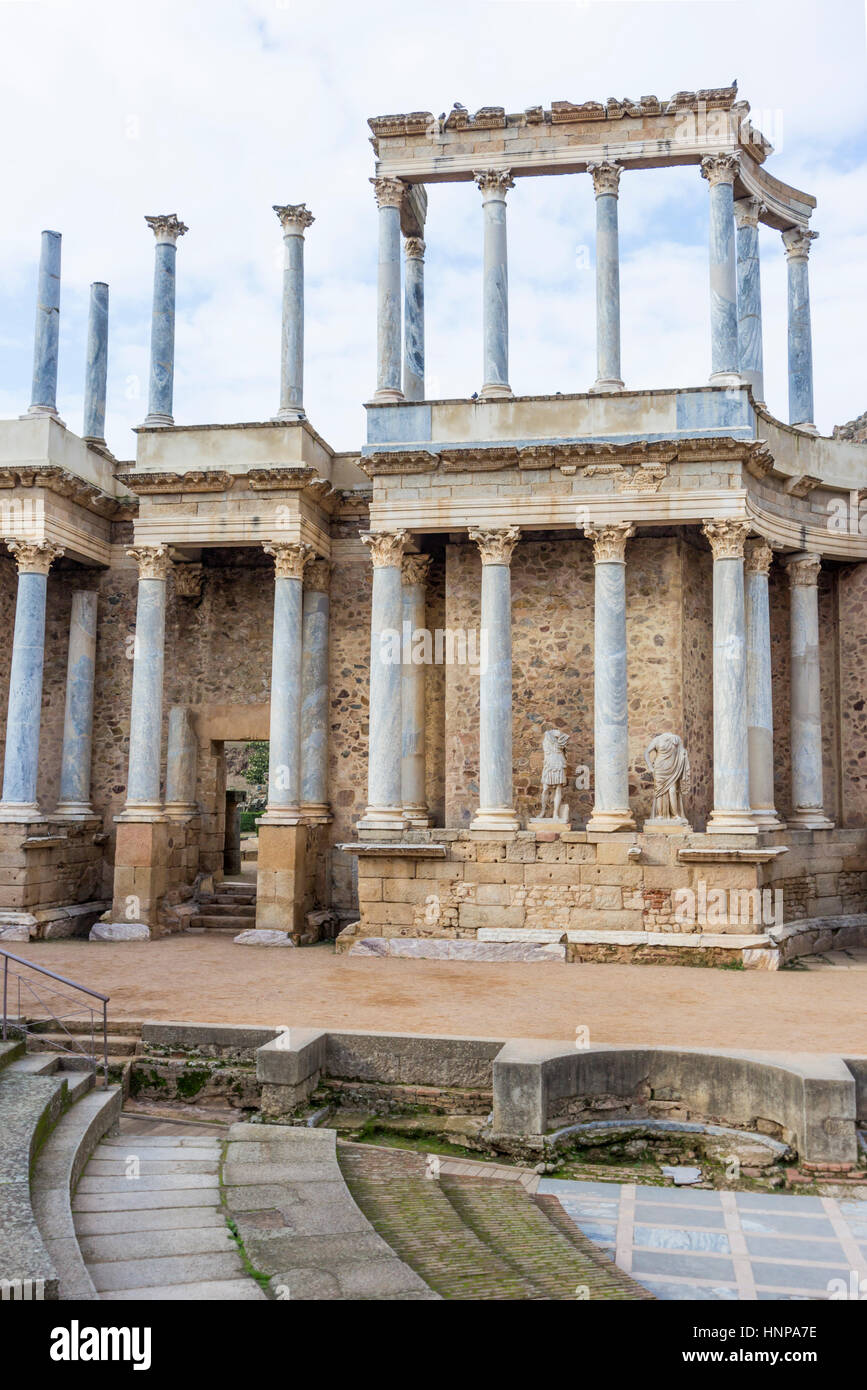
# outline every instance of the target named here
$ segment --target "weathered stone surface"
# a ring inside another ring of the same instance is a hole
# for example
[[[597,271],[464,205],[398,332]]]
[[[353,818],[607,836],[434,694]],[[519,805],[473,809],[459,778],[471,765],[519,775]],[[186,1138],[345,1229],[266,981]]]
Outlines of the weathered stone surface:
[[[234,944],[238,944],[250,946],[293,946],[293,942],[287,933],[274,930],[250,929],[233,938]]]
[[[143,924],[118,922],[110,923],[98,922],[90,929],[89,940],[96,941],[116,942],[123,941],[145,941],[150,940],[151,936],[150,928]]]

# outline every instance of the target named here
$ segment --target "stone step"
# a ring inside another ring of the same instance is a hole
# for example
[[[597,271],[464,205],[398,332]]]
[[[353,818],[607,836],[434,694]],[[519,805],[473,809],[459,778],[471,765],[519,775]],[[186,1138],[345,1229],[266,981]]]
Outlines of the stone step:
[[[21,1059],[9,1065],[7,1072],[11,1074],[42,1075],[53,1075],[58,1071],[62,1058],[61,1054],[45,1051],[38,1051]]]
[[[254,902],[247,903],[239,899],[238,900],[226,898],[222,900],[219,899],[212,903],[208,903],[206,909],[207,915],[228,916],[238,915],[253,918],[255,917],[256,907]]]
[[[248,893],[244,893],[240,891],[228,893],[217,892],[212,900],[216,903],[229,904],[238,904],[255,903],[256,897],[256,892],[254,888]]]
[[[220,916],[208,913],[199,915],[190,919],[190,927],[199,927],[209,929],[231,929],[236,933],[250,928],[255,916],[230,915]]]
[[[89,1264],[89,1272],[98,1293],[144,1288],[156,1285],[182,1285],[195,1282],[242,1278],[244,1267],[237,1249],[218,1253],[110,1260]]]
[[[64,1034],[44,1032],[28,1036],[28,1052],[35,1053],[60,1049],[68,1056],[76,1057],[76,1043]],[[135,1055],[137,1048],[140,1044],[140,1036],[112,1034],[107,1039],[109,1057],[122,1057]],[[102,1057],[102,1034],[96,1033],[93,1040],[94,1054],[98,1064]],[[79,1045],[84,1046],[83,1039]],[[83,1052],[80,1057],[85,1060]],[[91,1041],[88,1034],[87,1042]]]
[[[110,1039],[112,1035],[132,1036],[141,1037],[141,1022],[128,1020],[109,1020],[105,1029]],[[81,1019],[63,1019],[63,1028],[69,1033],[77,1035],[82,1034],[91,1035],[91,1022]],[[51,1033],[56,1031],[57,1023],[54,1018],[43,1020],[29,1020],[28,1027],[32,1032],[38,1034]],[[94,1036],[102,1038],[102,1016],[95,1016],[93,1023]]]
[[[102,1292],[101,1297],[102,1301],[240,1301],[261,1301],[267,1297],[254,1279],[245,1277],[244,1279],[226,1279],[128,1289]]]

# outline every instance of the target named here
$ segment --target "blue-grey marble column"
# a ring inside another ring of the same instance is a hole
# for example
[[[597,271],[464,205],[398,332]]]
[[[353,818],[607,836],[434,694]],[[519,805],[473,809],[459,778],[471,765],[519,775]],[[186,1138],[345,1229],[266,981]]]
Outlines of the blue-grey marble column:
[[[61,768],[60,798],[57,807],[58,814],[72,818],[87,818],[94,814],[90,803],[92,739],[98,595],[96,591],[75,591],[72,597]]]
[[[173,426],[173,396],[175,317],[175,267],[177,240],[189,229],[173,214],[144,217],[155,234],[155,262],[150,360],[149,408],[144,425]]]
[[[756,403],[764,404],[762,312],[759,244],[759,220],[763,206],[758,198],[746,197],[733,202],[736,227],[738,330],[738,363],[740,375],[750,386]]]
[[[168,722],[165,809],[167,815],[185,818],[196,813],[199,809],[196,796],[197,784],[198,742],[192,708],[185,705],[177,705],[170,708]]]
[[[392,402],[404,400],[401,384],[401,318],[400,209],[407,187],[401,180],[393,178],[376,178],[372,181],[379,213],[379,235],[377,301],[377,387],[374,397],[375,401]]]
[[[514,183],[509,170],[488,170],[475,173],[474,177],[482,195],[484,222],[483,339],[484,343],[484,381],[480,394],[483,399],[509,397],[512,393],[508,378],[508,287],[506,197]]]
[[[166,601],[167,579],[171,564],[167,544],[130,548],[126,553],[138,563],[139,577],[135,634],[130,725],[130,740],[126,803],[123,815],[127,819],[151,818],[162,814],[161,785],[161,752]]]
[[[301,750],[301,809],[305,819],[324,820],[330,817],[328,786],[329,617],[330,602],[329,593],[331,566],[326,559],[314,559],[307,564],[304,571],[302,655]]]
[[[520,824],[515,813],[513,792],[512,713],[511,556],[521,530],[515,525],[499,530],[469,529],[469,538],[478,544],[482,562],[480,655],[480,751],[479,774],[480,804],[470,827],[479,830],[517,830]]]
[[[266,813],[267,823],[296,824],[300,821],[301,786],[302,622],[303,600],[302,591],[304,567],[313,555],[312,547],[302,543],[274,542],[264,544],[263,549],[275,558],[275,580],[270,704],[269,763],[269,792]]]
[[[629,522],[585,526],[585,535],[594,542],[595,582],[594,640],[594,805],[587,829],[593,831],[616,831],[632,829],[636,826],[629,807],[629,775],[626,605],[626,542],[634,533],[634,528]]]
[[[404,240],[405,262],[404,347],[403,389],[406,400],[421,401],[425,399],[425,331],[424,308],[424,264],[425,242],[421,237],[409,236]]]
[[[784,829],[775,807],[772,686],[768,575],[773,556],[771,548],[764,539],[747,541],[745,555],[745,627],[746,649],[747,723],[751,815],[760,829]]]
[[[273,206],[283,228],[284,250],[281,348],[281,372],[280,405],[275,420],[300,420],[305,418],[303,400],[304,334],[304,232],[315,220],[304,204],[299,205]]]
[[[51,562],[63,554],[63,550],[50,542],[32,543],[7,539],[6,544],[17,560],[19,578],[13,636],[5,742],[3,793],[0,803],[0,821],[31,821],[42,818],[37,801],[38,761],[41,723],[47,577]]]
[[[597,310],[597,379],[592,389],[598,391],[620,390],[624,385],[621,373],[620,302],[618,207],[618,194],[621,166],[611,160],[588,165],[588,171],[593,179],[596,201],[596,288]]]
[[[712,362],[711,384],[735,385],[741,382],[738,370],[738,325],[737,284],[733,203],[733,184],[740,165],[735,155],[705,156],[701,165],[702,176],[707,179],[710,186],[709,229],[709,250]]]
[[[814,829],[832,829],[833,823],[824,812],[818,596],[818,578],[822,562],[818,555],[802,552],[786,560],[786,568],[790,584],[790,632],[791,654],[790,681],[792,810],[788,820],[788,825]]]
[[[405,825],[401,799],[402,691],[401,639],[402,609],[401,563],[408,535],[404,529],[389,533],[362,533],[361,540],[370,547],[373,570],[371,617],[368,774],[368,805],[359,823],[359,829],[403,829]]]
[[[788,351],[789,423],[813,432],[816,428],[814,423],[812,346],[808,258],[812,242],[819,233],[793,228],[783,234],[788,274]]]
[[[83,438],[88,442],[105,445],[105,424],[107,381],[108,331],[109,289],[105,282],[94,282],[91,286],[88,324],[83,426]]]
[[[37,305],[35,325],[32,392],[29,414],[47,414],[57,417],[56,393],[57,389],[61,256],[61,233],[47,230],[42,232],[37,294]]]
[[[751,523],[735,520],[711,521],[704,522],[702,529],[713,551],[713,708],[714,730],[714,805],[707,827],[708,833],[756,833],[757,827],[751,815],[749,749],[747,722],[747,691],[744,568],[744,545]]]
[[[427,826],[431,824],[426,798],[426,784],[425,663],[411,660],[414,642],[413,634],[426,628],[426,583],[432,557],[425,554],[404,555],[402,566],[403,601],[402,624],[403,649],[402,656],[402,760],[401,769],[403,813],[412,826]]]

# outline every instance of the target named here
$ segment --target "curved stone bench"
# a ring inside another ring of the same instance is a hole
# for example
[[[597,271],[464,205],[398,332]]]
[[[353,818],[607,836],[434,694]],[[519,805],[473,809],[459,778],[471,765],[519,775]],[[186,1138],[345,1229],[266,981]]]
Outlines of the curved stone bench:
[[[652,1115],[653,1093],[657,1091],[666,1102],[680,1102],[689,1118],[757,1129],[763,1124],[777,1126],[783,1139],[795,1148],[803,1161],[820,1165],[854,1165],[858,1158],[855,1079],[840,1056],[823,1054],[781,1054],[666,1047],[603,1046],[585,1047],[518,1039],[506,1044],[493,1062],[494,1132],[504,1136],[544,1136],[558,1120],[562,1128],[564,1104],[576,1098],[613,1098]]]
[[[804,955],[822,954],[827,951],[867,946],[867,914],[853,914],[799,920],[768,928],[768,935],[778,950],[780,965]]]
[[[31,1207],[30,1176],[34,1159],[51,1128],[61,1116],[68,1097],[67,1078],[60,1076],[14,1074],[14,1061],[0,1076],[0,1206],[4,1212],[0,1232],[0,1280],[3,1298],[57,1299],[59,1290],[58,1276],[44,1244]]]

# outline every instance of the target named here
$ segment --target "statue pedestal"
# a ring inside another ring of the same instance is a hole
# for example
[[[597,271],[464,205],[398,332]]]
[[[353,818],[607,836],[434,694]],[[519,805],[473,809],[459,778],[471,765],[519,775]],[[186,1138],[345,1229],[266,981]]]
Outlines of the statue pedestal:
[[[685,818],[678,817],[676,818],[650,818],[645,821],[643,827],[643,832],[647,834],[657,834],[684,835],[692,832],[692,827]]]
[[[545,835],[551,838],[558,838],[565,832],[571,830],[571,822],[567,820],[563,821],[546,818],[530,818],[527,823],[527,829],[536,833],[537,836]]]

